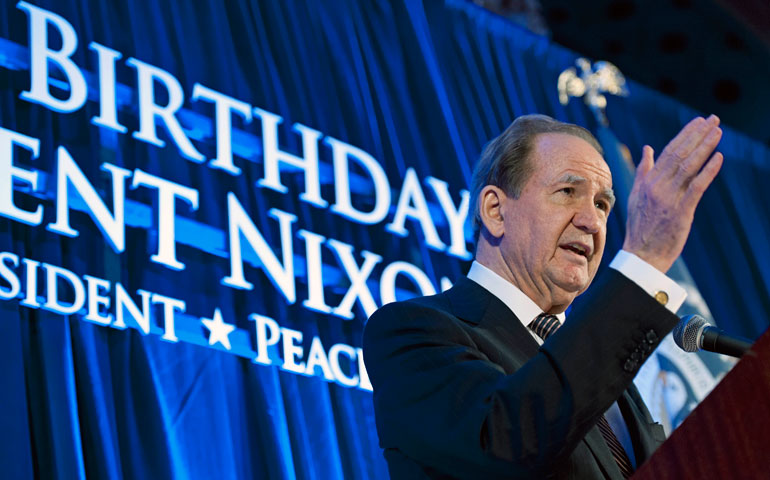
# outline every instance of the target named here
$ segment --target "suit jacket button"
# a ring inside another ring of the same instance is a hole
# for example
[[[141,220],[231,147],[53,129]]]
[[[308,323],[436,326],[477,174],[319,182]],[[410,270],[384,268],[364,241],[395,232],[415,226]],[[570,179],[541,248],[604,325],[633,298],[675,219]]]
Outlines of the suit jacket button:
[[[648,344],[653,344],[658,340],[658,336],[654,330],[648,330],[646,333],[645,338]]]
[[[637,363],[630,359],[627,359],[623,367],[624,371],[631,373],[633,372],[636,365],[636,364]]]

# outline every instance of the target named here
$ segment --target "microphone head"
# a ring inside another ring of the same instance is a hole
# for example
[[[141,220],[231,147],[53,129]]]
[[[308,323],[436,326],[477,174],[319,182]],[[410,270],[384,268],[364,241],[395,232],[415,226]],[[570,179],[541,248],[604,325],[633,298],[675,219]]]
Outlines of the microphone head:
[[[709,324],[701,315],[688,315],[682,317],[681,320],[674,329],[672,333],[674,341],[682,349],[688,352],[695,352],[701,349],[701,338],[704,330]]]

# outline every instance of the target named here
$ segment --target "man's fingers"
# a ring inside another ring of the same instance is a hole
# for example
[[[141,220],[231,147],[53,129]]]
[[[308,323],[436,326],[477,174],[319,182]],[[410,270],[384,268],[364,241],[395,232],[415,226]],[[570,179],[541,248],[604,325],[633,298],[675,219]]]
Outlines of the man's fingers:
[[[683,147],[690,143],[694,136],[699,136],[702,138],[704,131],[711,128],[711,123],[716,119],[718,125],[718,118],[713,115],[706,119],[702,117],[697,117],[691,120],[666,146],[666,150],[673,152],[678,151]]]
[[[647,174],[654,166],[654,152],[653,148],[648,145],[644,145],[642,152],[642,157],[636,169],[636,178],[640,178]]]
[[[704,124],[704,120],[702,117],[696,117],[686,124],[684,128],[667,144],[666,148],[675,149],[679,148],[694,131]]]
[[[723,163],[724,158],[721,152],[715,152],[700,172],[695,177],[689,185],[687,193],[691,202],[698,203],[706,190],[715,178],[719,171]]]
[[[707,120],[700,117],[694,119],[686,125],[680,133],[667,145],[658,161],[659,168],[668,171],[678,168],[680,163],[690,157],[693,153],[704,141],[719,124],[719,118],[712,114]],[[705,152],[707,157],[709,152]]]
[[[678,169],[687,179],[697,174],[710,157],[716,147],[721,139],[722,135],[722,130],[717,127],[710,130],[693,152],[684,160],[681,163]]]
[[[648,145],[643,145],[642,156],[639,163],[636,168],[631,194],[632,195],[640,189],[646,175],[651,171],[654,166],[654,150]]]
[[[648,145],[643,146],[642,159],[639,166],[644,174],[648,172],[653,168],[654,164],[654,149]]]

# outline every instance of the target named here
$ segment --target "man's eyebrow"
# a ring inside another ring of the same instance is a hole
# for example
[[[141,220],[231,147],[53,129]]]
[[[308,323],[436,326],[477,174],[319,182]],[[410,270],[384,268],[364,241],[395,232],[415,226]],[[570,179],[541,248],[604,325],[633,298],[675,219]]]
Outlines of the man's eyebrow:
[[[584,183],[587,181],[584,177],[574,174],[570,174],[568,173],[558,179],[558,183],[562,183],[577,184]]]
[[[581,176],[574,174],[568,173],[558,179],[557,183],[579,184],[587,183],[587,179]],[[612,189],[610,188],[606,188],[599,194],[603,197],[610,203],[610,207],[614,206],[616,198]]]
[[[615,202],[616,198],[612,189],[608,188],[603,191],[601,195],[605,197],[609,202],[610,204],[610,208],[614,207]]]

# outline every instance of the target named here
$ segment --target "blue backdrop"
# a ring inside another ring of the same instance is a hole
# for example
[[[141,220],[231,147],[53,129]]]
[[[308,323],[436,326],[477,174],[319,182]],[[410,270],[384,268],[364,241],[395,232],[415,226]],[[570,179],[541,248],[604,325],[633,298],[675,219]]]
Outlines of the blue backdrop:
[[[301,152],[300,137],[287,126],[298,122],[367,151],[381,164],[390,179],[402,179],[411,166],[421,180],[431,175],[447,182],[456,200],[484,143],[520,114],[539,112],[597,130],[588,108],[576,101],[559,105],[555,79],[578,55],[463,1],[232,1],[104,2],[81,0],[33,1],[36,5],[66,18],[81,39],[73,60],[87,72],[97,72],[96,57],[86,46],[93,41],[173,73],[188,96],[196,82],[284,117],[280,138],[286,151]],[[108,328],[83,320],[81,313],[66,316],[21,305],[18,298],[0,301],[0,385],[4,407],[0,416],[0,466],[9,478],[386,478],[386,468],[378,446],[369,391],[325,381],[321,376],[298,375],[194,342],[167,342],[137,330]],[[271,206],[298,215],[303,229],[323,233],[390,260],[407,260],[425,271],[437,289],[443,276],[453,280],[466,271],[467,262],[429,248],[414,221],[406,238],[383,233],[382,225],[358,225],[297,200],[304,175],[291,173],[282,178],[292,194],[284,195],[254,186],[263,175],[259,149],[244,139],[236,153],[241,176],[200,168],[169,145],[161,149],[88,123],[100,110],[94,96],[76,113],[59,113],[19,98],[30,87],[28,15],[12,1],[2,1],[0,20],[0,127],[41,139],[39,159],[19,156],[15,163],[54,175],[56,146],[64,145],[105,199],[109,197],[101,162],[142,170],[198,189],[202,194],[197,212],[179,206],[179,216],[226,233],[225,192],[234,192],[272,246],[279,246],[277,224],[266,215]],[[341,341],[358,348],[366,314],[358,301],[351,321],[286,303],[265,275],[249,274],[255,290],[234,290],[214,281],[229,274],[227,260],[187,243],[177,249],[188,268],[177,273],[150,261],[158,227],[137,222],[126,227],[126,252],[115,253],[86,213],[73,212],[70,222],[82,235],[73,239],[0,216],[0,251],[122,283],[130,293],[143,288],[186,299],[189,316],[210,318],[214,305],[243,333],[255,329],[247,316],[254,311],[330,344]],[[727,127],[720,148],[726,159],[722,172],[701,203],[684,257],[712,313],[724,329],[754,338],[766,329],[770,307],[770,223],[768,219],[770,150]],[[687,120],[699,113],[631,82],[629,98],[610,98],[607,113],[616,135],[637,159],[645,142],[659,151]],[[211,104],[186,104],[182,124],[206,156],[213,157],[216,143],[211,130]],[[136,71],[119,62],[115,75],[123,86],[119,118],[130,130],[137,130]],[[19,187],[13,202],[27,210],[44,205],[46,223],[53,222],[55,182],[50,178],[38,193]],[[350,284],[337,270],[325,269],[327,303],[338,304]],[[605,260],[622,244],[622,224],[612,223]],[[137,205],[153,206],[149,193],[132,192]],[[234,127],[258,137],[259,128],[234,120]],[[307,274],[298,268],[297,290],[307,289]],[[322,185],[325,198],[333,198],[333,187],[327,178]],[[448,239],[448,225],[436,220],[441,237]],[[329,151],[321,149],[321,162],[329,166]],[[253,332],[237,338],[253,344]]]

